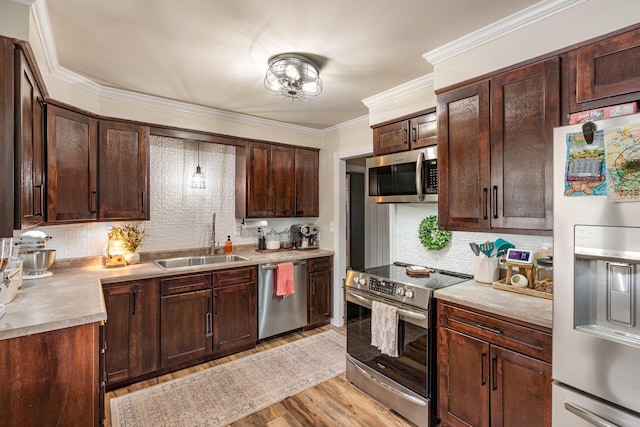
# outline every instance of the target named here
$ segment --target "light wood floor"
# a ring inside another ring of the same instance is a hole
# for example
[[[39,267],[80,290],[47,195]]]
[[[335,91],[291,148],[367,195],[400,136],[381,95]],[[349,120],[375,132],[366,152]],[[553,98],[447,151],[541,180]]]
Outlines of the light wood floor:
[[[265,426],[271,427],[306,426],[318,426],[370,427],[374,426],[397,427],[414,427],[414,425],[384,407],[347,381],[344,374],[296,395],[236,422],[230,425],[234,427]],[[156,378],[138,383],[106,393],[106,427],[111,427],[110,410],[110,399],[137,390],[187,375],[229,361],[325,331],[332,328],[343,334],[345,330],[328,325],[310,331],[296,332],[259,343],[255,349],[250,350]]]

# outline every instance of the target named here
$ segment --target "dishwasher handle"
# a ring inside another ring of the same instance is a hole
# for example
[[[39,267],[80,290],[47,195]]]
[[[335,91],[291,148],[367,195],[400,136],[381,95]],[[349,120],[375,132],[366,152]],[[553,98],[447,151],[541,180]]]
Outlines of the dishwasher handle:
[[[273,270],[277,269],[278,264],[263,264],[259,266],[261,267],[260,268],[264,270]],[[295,265],[300,265],[305,263],[307,261],[298,261],[296,262],[292,262],[294,266]]]

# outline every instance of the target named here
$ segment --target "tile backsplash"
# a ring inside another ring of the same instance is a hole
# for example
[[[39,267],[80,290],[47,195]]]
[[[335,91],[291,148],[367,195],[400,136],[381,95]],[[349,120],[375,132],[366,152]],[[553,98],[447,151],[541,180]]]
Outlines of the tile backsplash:
[[[151,203],[150,220],[139,222],[148,235],[138,252],[152,252],[206,247],[210,245],[212,217],[216,212],[216,239],[222,246],[228,235],[236,245],[257,243],[257,233],[255,229],[244,229],[241,225],[242,219],[235,219],[235,146],[201,142],[198,147],[198,141],[155,136],[150,138],[150,183]],[[97,222],[37,227],[52,238],[46,247],[56,249],[56,259],[80,258],[106,255],[108,227],[125,225],[131,222]],[[283,219],[269,219],[265,232],[273,228],[279,231],[301,221],[305,222],[310,219],[287,218]],[[199,147],[199,163],[206,180],[206,189],[191,189],[190,184],[198,162]],[[13,235],[21,235],[22,230],[16,230]]]
[[[473,262],[474,256],[468,243],[473,242],[481,243],[487,241],[493,241],[500,236],[521,249],[536,250],[545,245],[551,246],[553,240],[551,236],[538,236],[498,233],[460,232],[453,232],[451,244],[447,247],[439,251],[429,251],[420,242],[418,235],[418,229],[421,222],[426,216],[437,215],[437,204],[397,204],[395,216],[395,231],[393,236],[395,252],[392,261],[398,261],[465,273],[473,275]]]

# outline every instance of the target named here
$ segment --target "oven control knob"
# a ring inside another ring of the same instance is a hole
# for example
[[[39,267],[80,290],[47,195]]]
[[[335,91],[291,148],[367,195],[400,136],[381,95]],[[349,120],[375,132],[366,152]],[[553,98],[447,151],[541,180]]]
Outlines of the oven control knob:
[[[414,298],[415,294],[414,295],[414,291],[409,289],[409,290],[406,291],[406,297],[409,298]]]
[[[405,296],[405,288],[398,288],[396,292],[398,296]]]
[[[360,286],[361,285],[365,285],[367,284],[367,280],[364,276],[360,276],[359,279]]]

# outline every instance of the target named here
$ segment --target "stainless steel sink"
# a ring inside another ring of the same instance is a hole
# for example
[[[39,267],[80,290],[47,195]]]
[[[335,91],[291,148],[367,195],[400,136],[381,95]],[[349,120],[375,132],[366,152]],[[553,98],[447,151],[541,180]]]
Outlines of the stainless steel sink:
[[[170,269],[204,265],[226,263],[249,260],[249,258],[238,255],[233,254],[229,255],[212,255],[200,256],[184,257],[164,259],[153,261],[159,266],[164,269]]]

